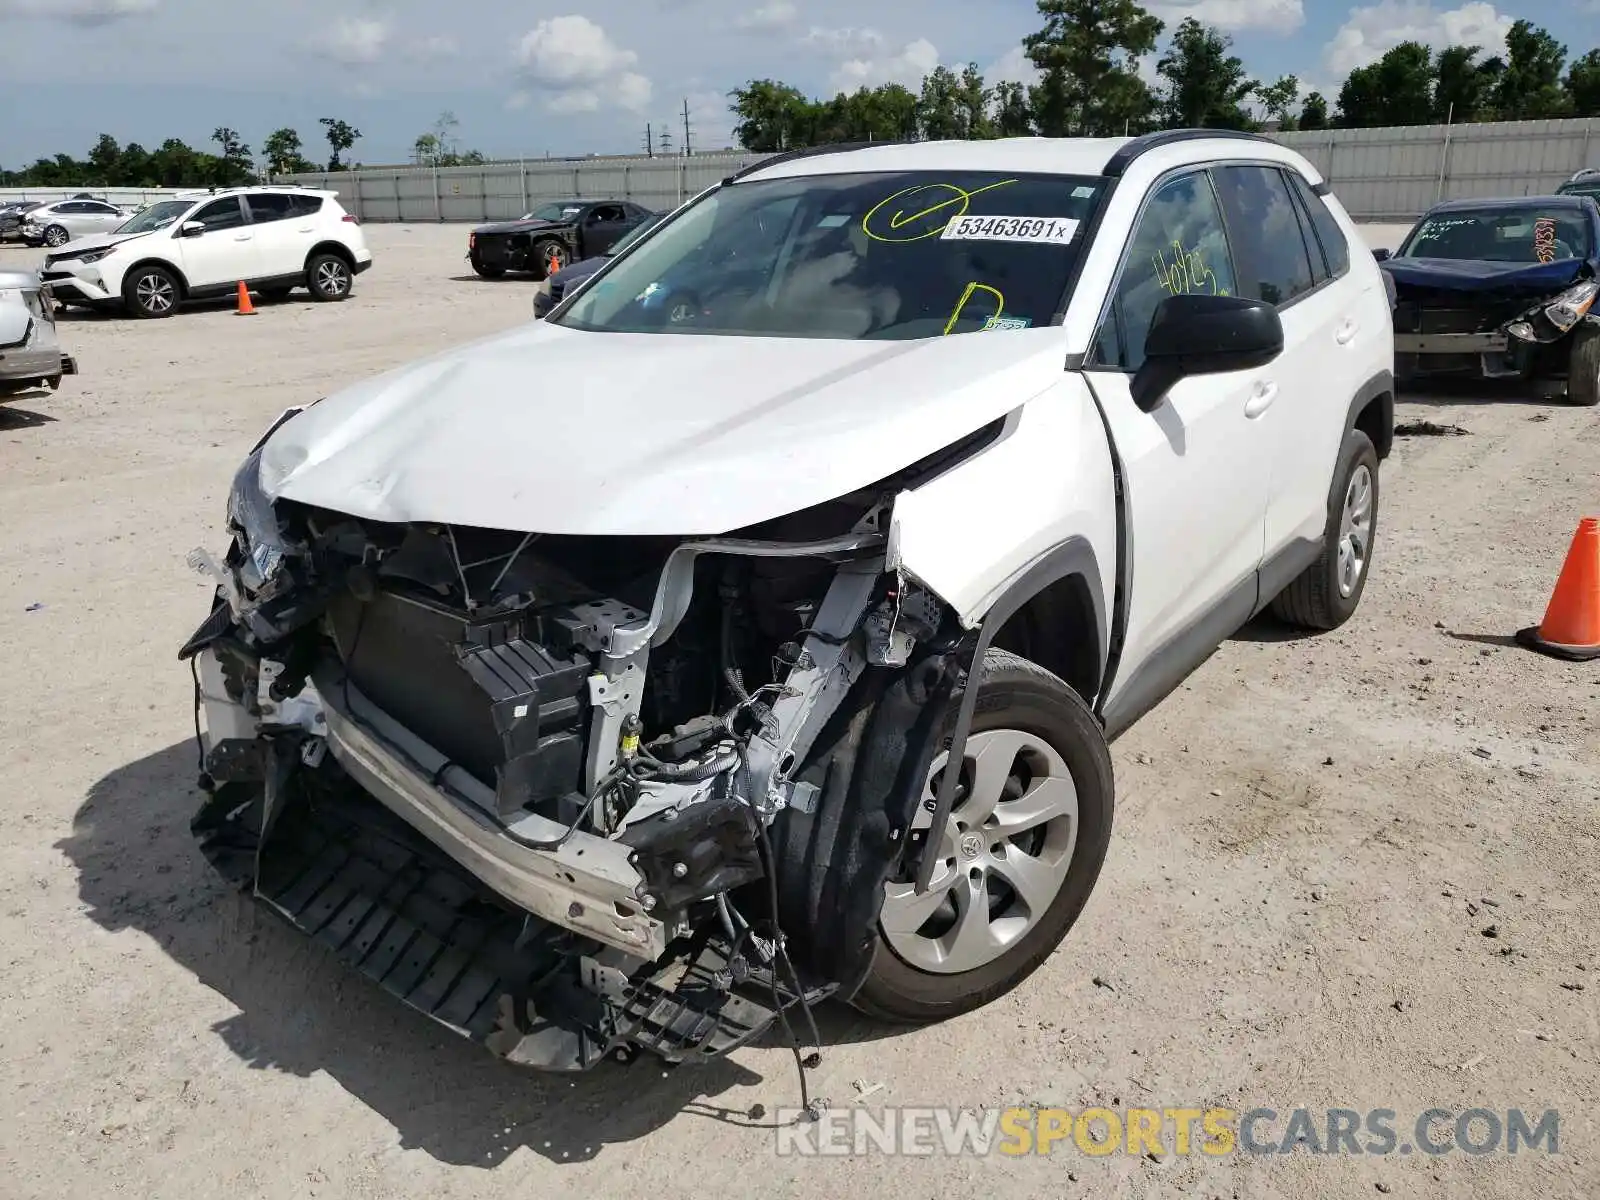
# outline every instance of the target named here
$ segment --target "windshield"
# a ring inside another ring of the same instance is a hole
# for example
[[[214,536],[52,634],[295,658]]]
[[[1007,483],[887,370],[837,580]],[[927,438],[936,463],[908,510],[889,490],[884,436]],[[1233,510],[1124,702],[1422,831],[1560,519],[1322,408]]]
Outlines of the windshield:
[[[120,234],[145,233],[168,227],[193,205],[191,201],[165,201],[156,203],[142,210],[114,231]]]
[[[614,256],[635,242],[657,224],[661,221],[662,217],[658,215],[653,215],[644,219],[641,223],[621,237],[606,253],[608,257]]]
[[[1399,256],[1406,257],[1535,264],[1589,257],[1591,250],[1588,223],[1582,213],[1565,206],[1544,213],[1537,208],[1466,210],[1450,211],[1425,219],[1402,248]]]
[[[541,206],[525,214],[522,220],[539,220],[553,222],[571,221],[582,209],[582,205],[569,202],[553,202]]]
[[[718,189],[682,212],[575,297],[554,323],[592,331],[900,340],[1048,325],[1062,302],[1078,247],[1073,239],[1098,200],[1105,181],[1096,178],[960,172],[900,172],[829,175],[741,182]]]

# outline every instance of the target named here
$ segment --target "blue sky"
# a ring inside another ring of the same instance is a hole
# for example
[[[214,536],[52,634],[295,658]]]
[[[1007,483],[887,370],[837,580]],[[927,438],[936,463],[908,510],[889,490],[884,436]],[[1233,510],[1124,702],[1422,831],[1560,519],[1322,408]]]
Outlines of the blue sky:
[[[1025,75],[1018,40],[1040,24],[1032,0],[604,0],[284,0],[258,4],[211,0],[0,0],[0,165],[14,167],[59,150],[81,155],[101,131],[151,147],[169,135],[202,144],[217,125],[230,125],[258,150],[267,132],[284,124],[298,127],[314,157],[323,152],[317,117],[337,115],[364,131],[355,158],[370,163],[404,160],[414,140],[446,108],[458,115],[460,145],[496,156],[632,151],[641,144],[646,122],[671,123],[681,139],[681,104],[688,99],[697,146],[729,143],[725,91],[751,78],[778,77],[815,93],[896,79],[914,84],[932,65],[977,62],[992,79]],[[1167,0],[1145,5],[1173,27],[1188,14],[1227,30],[1253,73],[1268,78],[1293,71],[1310,87],[1335,89],[1345,73],[1407,37],[1440,45],[1466,40],[1494,48],[1513,19],[1527,17],[1557,33],[1574,57],[1600,43],[1600,0],[1371,0],[1353,5],[1322,0]]]

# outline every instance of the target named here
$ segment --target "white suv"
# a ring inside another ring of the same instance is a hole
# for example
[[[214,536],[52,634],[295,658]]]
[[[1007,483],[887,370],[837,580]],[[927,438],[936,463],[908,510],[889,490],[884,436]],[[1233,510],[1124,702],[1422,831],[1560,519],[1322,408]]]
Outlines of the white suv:
[[[839,148],[766,160],[679,208],[538,321],[362,383],[279,419],[238,471],[228,506],[229,552],[190,560],[219,584],[213,611],[182,653],[197,660],[209,798],[192,826],[213,863],[397,996],[517,1062],[569,1070],[644,1046],[676,1059],[711,1055],[751,1039],[786,1007],[833,994],[889,1020],[932,1021],[984,1005],[1023,980],[1056,948],[1087,904],[1111,840],[1114,783],[1108,744],[1261,609],[1299,628],[1330,630],[1353,616],[1374,561],[1380,464],[1393,438],[1392,328],[1378,263],[1314,169],[1292,150],[1248,135],[1175,131],[1127,141],[1024,139]]]
[[[156,202],[111,232],[70,242],[47,255],[42,275],[54,298],[67,304],[124,306],[134,316],[152,318],[170,317],[184,300],[229,294],[241,281],[266,298],[277,298],[302,285],[318,300],[339,301],[349,296],[355,275],[369,268],[373,259],[359,224],[337,201],[335,193],[297,188],[252,187],[194,194]]]

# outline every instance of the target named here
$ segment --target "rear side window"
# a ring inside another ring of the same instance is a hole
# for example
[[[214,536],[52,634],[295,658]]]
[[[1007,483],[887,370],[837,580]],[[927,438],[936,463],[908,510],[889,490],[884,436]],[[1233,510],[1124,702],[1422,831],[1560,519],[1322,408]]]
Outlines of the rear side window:
[[[252,221],[256,223],[265,223],[287,219],[292,215],[291,197],[281,194],[260,193],[248,195],[247,201],[251,214]]]
[[[1323,199],[1315,193],[1309,184],[1297,171],[1287,170],[1284,174],[1310,218],[1317,242],[1325,258],[1330,276],[1337,278],[1346,273],[1350,265],[1349,246],[1342,229]]]
[[[1243,294],[1281,307],[1314,288],[1309,252],[1299,218],[1281,172],[1271,166],[1224,166],[1216,172],[1218,189],[1230,219],[1240,263]]]
[[[292,195],[287,198],[290,204],[290,214],[295,217],[300,217],[319,213],[323,207],[323,199],[317,196],[305,195]]]
[[[1144,361],[1144,345],[1158,305],[1169,296],[1181,294],[1237,295],[1233,258],[1217,201],[1206,173],[1196,172],[1164,182],[1151,197],[1134,232],[1110,308],[1095,344],[1093,364],[1137,371]]]

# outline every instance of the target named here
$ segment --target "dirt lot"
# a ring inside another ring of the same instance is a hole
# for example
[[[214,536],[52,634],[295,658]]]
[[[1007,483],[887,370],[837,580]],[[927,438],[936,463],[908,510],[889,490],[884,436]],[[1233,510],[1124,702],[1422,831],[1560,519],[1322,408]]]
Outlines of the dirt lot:
[[[843,1107],[861,1082],[884,1085],[866,1104],[988,1106],[1019,1103],[1397,1109],[1402,1130],[1425,1108],[1562,1110],[1559,1156],[1086,1158],[1068,1146],[1049,1159],[777,1159],[770,1130],[741,1127],[752,1107],[794,1104],[793,1062],[777,1043],[709,1069],[611,1068],[573,1081],[518,1073],[403,1008],[219,885],[186,830],[196,800],[190,681],[174,652],[208,607],[208,588],[182,562],[197,543],[215,547],[232,470],[277,412],[425,352],[528,319],[532,285],[470,278],[457,228],[370,227],[378,265],[339,307],[293,299],[241,320],[226,305],[159,323],[69,315],[61,329],[84,374],[0,408],[0,769],[10,788],[0,819],[0,1195],[19,1197],[361,1196],[1031,1196],[1594,1196],[1600,1188],[1600,939],[1595,927],[1600,801],[1600,665],[1563,665],[1514,648],[1508,635],[1539,618],[1577,518],[1600,509],[1600,417],[1505,395],[1405,402],[1401,419],[1459,426],[1466,436],[1403,436],[1386,468],[1376,573],[1356,620],[1334,636],[1298,640],[1265,623],[1244,631],[1114,749],[1121,803],[1111,856],[1082,923],[1031,982],[989,1010],[922,1032],[889,1032],[833,1011],[814,1091]],[[36,253],[5,249],[0,264],[35,263]]]

